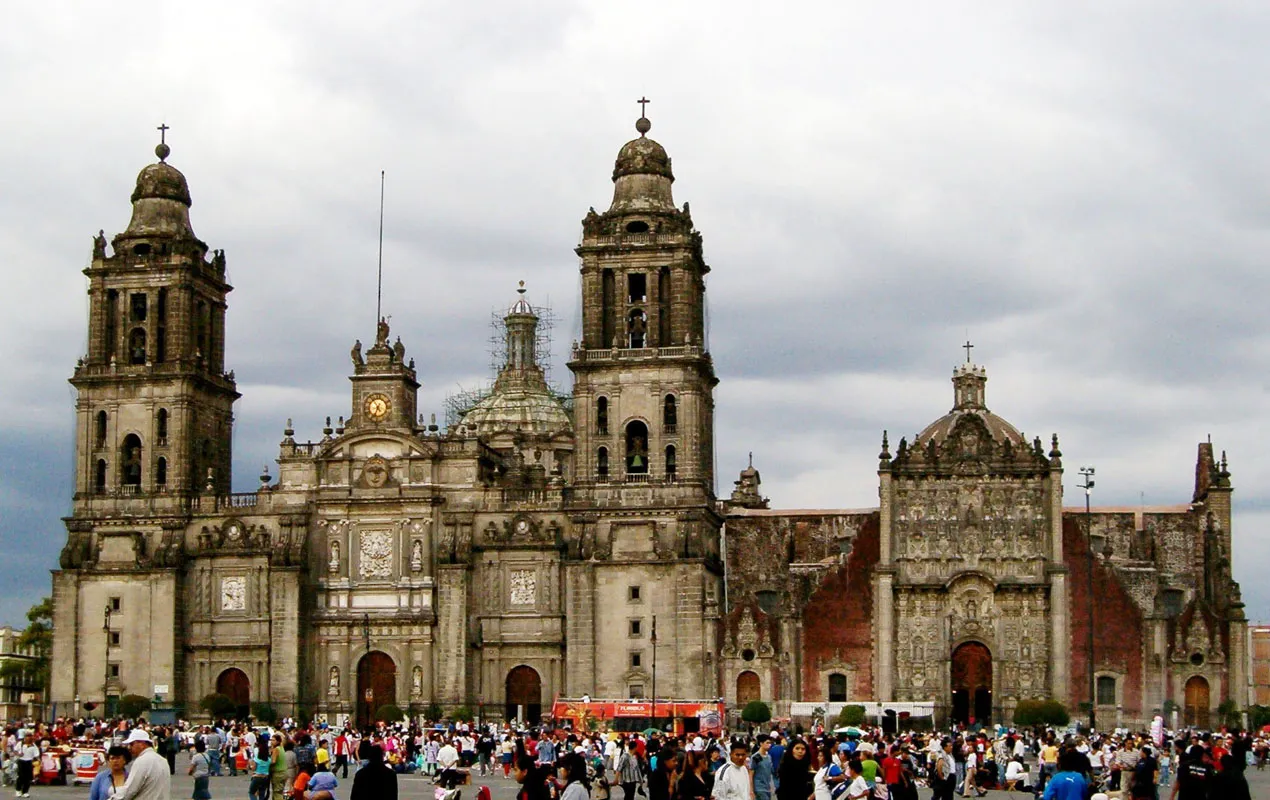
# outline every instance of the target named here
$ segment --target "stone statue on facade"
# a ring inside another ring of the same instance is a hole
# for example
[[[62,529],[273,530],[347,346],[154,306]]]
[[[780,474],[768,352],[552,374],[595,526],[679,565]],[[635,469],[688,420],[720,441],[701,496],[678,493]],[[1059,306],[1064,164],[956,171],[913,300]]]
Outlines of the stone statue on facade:
[[[341,562],[340,545],[338,541],[332,541],[330,544],[328,567],[328,572],[334,574],[339,572]]]
[[[364,366],[365,362],[362,353],[362,344],[358,338],[355,342],[350,354],[351,359],[355,367],[359,367]]]
[[[411,559],[410,563],[412,571],[417,572],[422,570],[423,565],[422,542],[419,540],[414,540],[412,544],[411,555]]]
[[[99,230],[99,234],[93,239],[93,259],[104,259],[107,241],[104,235],[104,230]]]
[[[332,666],[329,671],[328,690],[328,695],[334,697],[340,695],[340,672],[338,666]]]
[[[377,326],[376,347],[386,347],[390,331],[389,325],[386,319],[381,317]]]

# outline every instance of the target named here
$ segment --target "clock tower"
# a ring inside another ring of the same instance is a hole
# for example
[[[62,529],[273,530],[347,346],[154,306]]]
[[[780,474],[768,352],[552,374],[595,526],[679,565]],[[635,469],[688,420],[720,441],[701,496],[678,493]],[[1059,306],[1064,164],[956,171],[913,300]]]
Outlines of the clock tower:
[[[579,248],[582,295],[582,340],[575,345],[569,365],[575,377],[575,498],[581,510],[573,520],[594,560],[576,574],[579,594],[591,593],[600,609],[625,608],[630,614],[624,625],[591,627],[580,615],[570,614],[570,694],[634,697],[654,691],[648,667],[658,655],[663,659],[655,691],[662,697],[717,697],[714,660],[714,623],[722,593],[719,536],[721,524],[714,493],[713,389],[717,382],[705,337],[705,276],[709,271],[687,204],[678,209],[672,199],[673,172],[667,150],[646,135],[652,124],[642,116],[635,125],[639,136],[621,147],[613,172],[614,196],[608,211],[587,213]],[[595,640],[594,663],[574,657],[578,640]],[[661,645],[654,645],[655,629],[661,632]]]
[[[363,357],[360,339],[355,344],[351,353],[354,371],[350,379],[353,385],[353,406],[349,429],[383,427],[414,428],[419,385],[413,359],[406,363],[406,349],[399,336],[394,343],[389,344],[390,327],[386,319],[380,319],[377,325],[376,341]]]

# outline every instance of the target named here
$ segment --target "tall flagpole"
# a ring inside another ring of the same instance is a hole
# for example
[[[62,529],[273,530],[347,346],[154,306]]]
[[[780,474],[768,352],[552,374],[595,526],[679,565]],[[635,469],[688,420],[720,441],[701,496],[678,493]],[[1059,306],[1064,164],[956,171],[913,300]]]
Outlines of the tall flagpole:
[[[382,268],[383,246],[384,206],[384,193],[385,171],[381,169],[381,197],[379,223],[378,264],[377,291],[377,308],[375,325],[377,326],[382,318]]]

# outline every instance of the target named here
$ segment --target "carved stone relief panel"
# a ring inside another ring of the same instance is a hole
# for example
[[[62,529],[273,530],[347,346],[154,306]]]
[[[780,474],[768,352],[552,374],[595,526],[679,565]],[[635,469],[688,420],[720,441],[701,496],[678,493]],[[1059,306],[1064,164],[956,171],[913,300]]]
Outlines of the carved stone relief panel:
[[[513,570],[509,573],[510,593],[510,605],[523,607],[535,605],[537,585],[536,574],[534,570],[526,569]]]
[[[244,611],[246,607],[246,596],[247,592],[246,577],[241,575],[223,577],[221,581],[221,611]]]
[[[892,528],[897,562],[901,564],[901,581],[944,582],[961,569],[979,569],[998,577],[1042,579],[1047,526],[1044,481],[1039,478],[1002,479],[959,477],[945,480],[917,482],[901,481],[896,484],[892,506]]]
[[[391,577],[393,558],[393,535],[391,531],[382,529],[360,531],[360,545],[359,574],[364,579],[386,579]]]

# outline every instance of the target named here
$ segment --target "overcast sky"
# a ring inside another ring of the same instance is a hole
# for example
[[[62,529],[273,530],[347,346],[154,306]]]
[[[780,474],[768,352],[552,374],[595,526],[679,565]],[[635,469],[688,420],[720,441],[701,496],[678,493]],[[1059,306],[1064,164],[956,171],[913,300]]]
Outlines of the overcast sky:
[[[880,431],[909,436],[951,407],[950,374],[968,334],[989,374],[988,405],[1029,435],[1061,435],[1069,504],[1079,504],[1077,465],[1097,465],[1096,504],[1176,504],[1190,501],[1197,444],[1208,436],[1229,454],[1235,489],[1235,569],[1252,619],[1270,619],[1270,584],[1255,578],[1270,562],[1270,432],[1266,418],[1270,142],[1270,5],[1254,2],[661,3],[523,2],[404,3],[9,3],[0,31],[0,86],[5,122],[0,144],[0,259],[9,311],[0,317],[5,379],[0,386],[0,622],[22,623],[24,610],[48,589],[70,507],[74,393],[66,381],[86,345],[85,277],[93,234],[124,229],[136,173],[153,159],[156,125],[168,123],[172,162],[190,181],[195,232],[227,255],[231,283],[227,361],[238,377],[234,486],[250,491],[293,416],[300,438],[319,437],[323,417],[350,413],[348,347],[373,337],[379,170],[387,169],[384,308],[420,368],[422,410],[443,415],[446,395],[487,381],[490,312],[511,302],[518,279],[556,312],[554,377],[567,389],[566,351],[579,326],[576,244],[587,207],[607,208],[613,160],[648,95],[652,134],[674,157],[676,201],[690,201],[709,264],[710,345],[718,368],[717,460],[723,494],[752,450],[774,508],[875,506]]]

